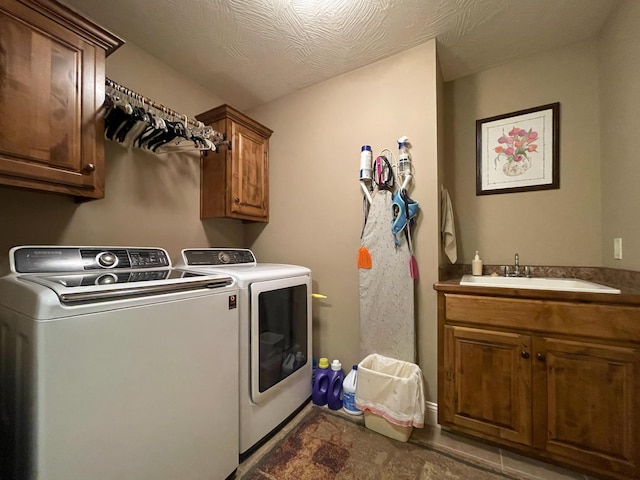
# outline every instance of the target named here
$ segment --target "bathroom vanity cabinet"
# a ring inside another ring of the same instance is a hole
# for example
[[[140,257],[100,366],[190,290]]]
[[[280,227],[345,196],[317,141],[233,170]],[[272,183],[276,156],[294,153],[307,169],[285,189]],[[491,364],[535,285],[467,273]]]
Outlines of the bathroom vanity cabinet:
[[[104,194],[104,159],[102,106],[104,99],[105,69],[105,57],[123,43],[120,39],[53,0],[0,0],[0,127],[0,185],[65,194],[80,198],[102,198]]]
[[[452,430],[497,443],[536,457],[569,465],[613,478],[640,478],[640,305],[611,303],[621,296],[597,294],[572,294],[564,300],[562,292],[541,292],[520,290],[450,286],[437,284],[439,317],[438,390],[438,416],[440,424]]]
[[[205,151],[201,154],[201,218],[225,217],[258,222],[269,222],[269,196],[268,159],[269,141],[272,131],[226,104],[198,115],[196,118],[217,131],[223,133],[230,142],[229,147],[221,147],[218,152]]]

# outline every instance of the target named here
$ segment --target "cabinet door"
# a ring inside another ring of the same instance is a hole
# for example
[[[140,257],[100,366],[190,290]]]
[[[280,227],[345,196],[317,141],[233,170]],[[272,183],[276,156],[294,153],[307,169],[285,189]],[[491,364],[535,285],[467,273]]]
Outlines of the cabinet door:
[[[0,184],[64,193],[94,198],[104,197],[103,149],[102,138],[97,132],[100,118],[96,115],[104,93],[104,50],[93,45],[73,31],[20,3],[0,0],[0,123]]]
[[[542,341],[540,348],[536,345],[536,365],[546,373],[546,394],[535,408],[540,418],[546,418],[546,425],[541,425],[540,432],[546,433],[544,449],[583,463],[599,466],[605,471],[637,475],[640,460],[637,445],[640,445],[638,427],[640,408],[640,354],[635,350],[629,348],[601,345],[547,338]]]
[[[268,217],[268,140],[248,128],[232,121],[232,183],[230,192],[232,197],[229,202],[231,213],[243,216],[253,217],[257,220],[267,221]]]
[[[530,358],[531,337],[519,334],[451,326],[445,326],[444,339],[444,396],[441,412],[441,420],[484,435],[527,445],[531,445],[531,362]]]

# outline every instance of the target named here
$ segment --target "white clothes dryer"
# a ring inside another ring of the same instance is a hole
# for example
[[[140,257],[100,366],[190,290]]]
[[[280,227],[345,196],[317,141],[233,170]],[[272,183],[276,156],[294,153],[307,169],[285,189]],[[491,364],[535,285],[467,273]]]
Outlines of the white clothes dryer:
[[[307,403],[311,396],[312,348],[311,271],[306,267],[283,264],[257,263],[253,253],[246,249],[203,248],[183,250],[181,267],[208,273],[222,273],[234,277],[239,288],[240,334],[239,338],[240,394],[240,460],[244,459],[274,433]]]
[[[25,246],[10,249],[11,273],[0,279],[0,366],[0,437],[1,477],[13,480],[63,480],[118,479],[158,480],[227,478],[238,466],[238,348],[238,326],[237,289],[231,275],[173,270],[166,251],[156,248]]]

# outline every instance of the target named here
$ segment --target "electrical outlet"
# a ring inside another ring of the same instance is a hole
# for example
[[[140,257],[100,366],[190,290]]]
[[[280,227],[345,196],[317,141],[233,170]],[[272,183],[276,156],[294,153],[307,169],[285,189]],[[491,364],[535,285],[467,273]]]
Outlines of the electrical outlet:
[[[614,238],[614,259],[622,259],[622,238]]]

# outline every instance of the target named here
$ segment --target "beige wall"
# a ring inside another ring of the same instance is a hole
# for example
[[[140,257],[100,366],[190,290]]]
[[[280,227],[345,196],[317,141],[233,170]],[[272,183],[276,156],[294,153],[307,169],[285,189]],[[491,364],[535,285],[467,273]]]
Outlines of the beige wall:
[[[478,249],[485,264],[513,264],[514,253],[519,252],[521,265],[599,266],[601,262],[601,214],[599,104],[597,49],[595,40],[547,53],[539,54],[445,84],[446,106],[445,186],[450,190],[455,215],[458,244],[458,263],[471,263],[474,251]],[[560,189],[530,192],[476,196],[475,189],[476,145],[475,120],[560,101]]]
[[[67,197],[4,188],[0,188],[0,226],[0,261],[4,272],[7,268],[7,251],[11,246],[31,244],[104,245],[156,246],[168,249],[174,261],[181,249],[190,246],[243,246],[243,231],[240,223],[228,220],[209,220],[201,222],[199,216],[199,158],[196,151],[158,155],[139,149],[128,150],[113,141],[105,141],[106,199],[77,204]],[[138,92],[179,112],[194,115],[223,103],[221,99],[200,87],[132,45],[124,45],[107,59],[106,76]]]
[[[637,139],[640,128],[640,116],[638,110],[640,103],[640,20],[640,1],[624,1],[614,13],[605,27],[600,40],[599,60],[601,108],[600,114],[601,130],[602,222],[602,256],[603,266],[640,271],[640,222],[638,218],[638,206],[640,202],[640,162],[638,158]],[[623,260],[613,260],[613,240],[616,236],[623,239]]]
[[[420,202],[421,212],[414,237],[416,257],[421,271],[416,293],[419,362],[427,379],[430,400],[435,401],[436,383],[436,297],[431,285],[437,280],[438,253],[437,207],[438,203],[436,100],[436,63],[435,40],[421,46],[314,86],[251,111],[250,115],[274,130],[270,145],[270,223],[266,226],[249,226],[247,240],[262,261],[285,262],[306,265],[313,271],[314,291],[327,295],[327,300],[313,300],[314,355],[340,359],[346,368],[361,360],[359,353],[359,287],[356,260],[362,224],[362,195],[358,181],[360,147],[365,144],[372,145],[375,157],[385,146],[397,152],[396,139],[406,134],[413,143],[412,153],[416,174],[411,196]]]
[[[437,155],[438,183],[440,190],[440,196],[437,202],[440,202],[442,191],[445,185],[449,183],[447,181],[445,163],[446,165],[446,158],[445,154],[447,143],[446,133],[445,96],[445,89],[442,71],[438,62],[437,67],[437,74],[436,78],[437,84],[437,121],[438,125],[437,142]],[[444,250],[438,244],[438,259],[439,265],[444,265],[446,257]],[[442,212],[440,207],[438,210],[438,226],[441,226],[442,216]]]

